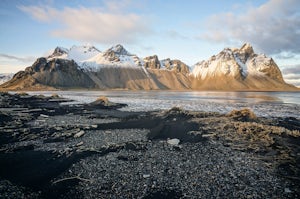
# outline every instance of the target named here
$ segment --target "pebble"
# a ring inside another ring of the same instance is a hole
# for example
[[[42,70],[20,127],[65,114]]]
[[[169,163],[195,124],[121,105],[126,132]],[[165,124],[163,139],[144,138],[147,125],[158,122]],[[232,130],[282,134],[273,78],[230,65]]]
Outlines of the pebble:
[[[149,178],[150,176],[150,174],[143,174],[143,178]]]
[[[78,142],[80,143],[76,144],[76,146],[80,146],[83,145],[83,142]]]
[[[285,188],[284,191],[286,193],[291,193],[292,192],[289,188]]]
[[[180,142],[180,140],[176,138],[172,139],[168,139],[167,142],[167,143],[174,146],[178,146]]]
[[[74,138],[78,138],[84,135],[86,133],[82,130],[80,131],[74,135]]]

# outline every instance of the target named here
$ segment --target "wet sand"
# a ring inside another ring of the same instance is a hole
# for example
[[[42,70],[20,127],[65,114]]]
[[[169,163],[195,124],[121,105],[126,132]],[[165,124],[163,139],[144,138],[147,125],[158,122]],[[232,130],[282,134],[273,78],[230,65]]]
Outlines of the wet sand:
[[[295,118],[258,118],[248,110],[236,111],[226,115],[218,113],[183,110],[179,108],[173,108],[167,111],[139,112],[127,112],[117,110],[127,105],[113,103],[103,99],[94,103],[77,105],[59,105],[69,100],[56,96],[48,97],[17,94],[0,93],[0,198],[300,198],[300,121]]]

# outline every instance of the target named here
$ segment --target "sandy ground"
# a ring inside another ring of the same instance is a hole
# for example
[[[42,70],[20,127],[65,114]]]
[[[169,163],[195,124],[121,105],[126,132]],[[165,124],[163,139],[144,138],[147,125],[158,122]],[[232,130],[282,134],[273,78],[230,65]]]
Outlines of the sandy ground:
[[[50,97],[0,93],[0,198],[300,198],[300,121],[295,118],[258,118],[249,110],[234,111],[226,115],[217,113],[185,111],[179,108],[173,108],[167,111],[145,112],[127,112],[117,110],[127,105],[113,103],[102,97],[95,103],[79,105],[59,105],[67,100],[54,96]]]

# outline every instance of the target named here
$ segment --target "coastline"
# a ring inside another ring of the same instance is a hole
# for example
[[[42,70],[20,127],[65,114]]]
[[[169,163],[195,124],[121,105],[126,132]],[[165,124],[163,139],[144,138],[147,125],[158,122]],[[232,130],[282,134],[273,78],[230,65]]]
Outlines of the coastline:
[[[112,197],[135,198],[190,198],[194,197],[211,198],[229,197],[234,198],[246,197],[251,198],[296,198],[300,196],[299,180],[300,168],[299,152],[300,148],[300,121],[295,118],[264,118],[256,117],[247,112],[239,112],[229,115],[212,112],[189,111],[178,108],[173,108],[167,111],[129,112],[117,110],[125,104],[103,103],[61,106],[59,103],[69,101],[58,96],[45,97],[22,94],[1,93],[1,103],[0,114],[1,118],[0,182],[1,186],[0,194],[8,199],[23,196],[29,198],[75,198]]]

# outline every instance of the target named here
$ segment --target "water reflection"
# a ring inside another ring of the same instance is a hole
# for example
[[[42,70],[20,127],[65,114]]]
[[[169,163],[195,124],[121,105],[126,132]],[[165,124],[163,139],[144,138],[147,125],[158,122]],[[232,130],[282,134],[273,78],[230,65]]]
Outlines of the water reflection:
[[[189,95],[193,96],[193,98],[203,100],[210,100],[221,103],[271,103],[284,103],[283,99],[281,99],[277,96],[272,95],[272,93],[268,92],[190,92]]]
[[[55,93],[63,97],[75,100],[75,103],[89,103],[95,100],[100,96],[106,96],[113,102],[129,104],[127,105],[129,106],[121,110],[132,111],[143,111],[164,110],[169,109],[175,106],[188,110],[205,111],[210,111],[223,113],[227,113],[235,109],[250,108],[259,116],[267,117],[282,116],[294,117],[299,118],[300,106],[300,92],[204,92],[206,91],[198,92],[190,92],[160,91],[47,91],[43,92],[27,92],[33,95],[41,94],[49,96]]]

